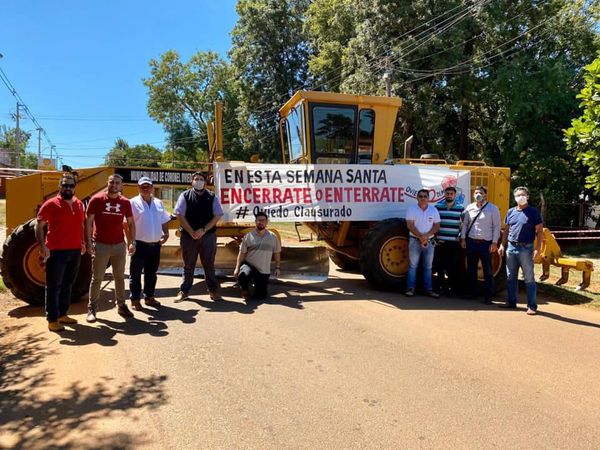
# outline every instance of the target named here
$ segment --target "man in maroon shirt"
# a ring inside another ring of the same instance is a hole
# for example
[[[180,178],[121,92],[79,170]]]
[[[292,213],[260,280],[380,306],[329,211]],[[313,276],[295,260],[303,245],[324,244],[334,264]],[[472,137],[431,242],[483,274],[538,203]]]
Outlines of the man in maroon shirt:
[[[66,315],[70,304],[72,286],[78,272],[81,256],[85,251],[85,246],[83,238],[84,216],[84,207],[81,201],[74,196],[74,191],[76,183],[72,174],[63,174],[59,184],[59,195],[46,201],[39,210],[35,230],[37,240],[40,246],[40,254],[46,263],[46,281],[45,298],[46,314],[49,330],[56,332],[64,330],[63,324],[73,324],[78,322]]]
[[[101,286],[107,266],[110,262],[115,285],[115,292],[118,314],[127,319],[134,316],[125,304],[124,285],[124,276],[127,248],[130,254],[135,253],[135,225],[129,200],[121,195],[122,185],[122,177],[116,173],[108,177],[107,191],[97,194],[91,198],[87,211],[86,228],[86,237],[87,251],[93,256],[92,267],[92,280],[90,286],[87,322],[96,322],[97,304]],[[124,239],[124,223],[125,219],[128,225],[127,246]]]

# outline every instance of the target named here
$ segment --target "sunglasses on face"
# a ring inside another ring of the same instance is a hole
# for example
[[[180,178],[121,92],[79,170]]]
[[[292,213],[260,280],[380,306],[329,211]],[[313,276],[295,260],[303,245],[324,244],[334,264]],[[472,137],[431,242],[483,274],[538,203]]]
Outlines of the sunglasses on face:
[[[63,188],[67,188],[72,189],[75,187],[75,184],[70,184],[65,183],[61,184],[62,189]]]

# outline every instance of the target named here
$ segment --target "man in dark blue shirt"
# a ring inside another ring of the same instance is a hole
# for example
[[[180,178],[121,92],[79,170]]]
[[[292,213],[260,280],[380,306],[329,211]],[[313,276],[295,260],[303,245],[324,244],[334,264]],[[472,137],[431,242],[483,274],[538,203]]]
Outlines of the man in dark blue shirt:
[[[536,301],[536,286],[534,274],[534,259],[540,251],[543,240],[543,233],[542,218],[538,209],[528,205],[529,192],[526,187],[517,187],[513,192],[517,206],[508,210],[505,220],[506,226],[502,233],[502,243],[499,249],[500,256],[506,253],[507,289],[508,298],[506,303],[502,306],[508,308],[516,308],[517,302],[518,280],[518,270],[520,266],[524,276],[527,293],[527,315],[536,315],[538,307]],[[536,236],[535,248],[534,243]]]

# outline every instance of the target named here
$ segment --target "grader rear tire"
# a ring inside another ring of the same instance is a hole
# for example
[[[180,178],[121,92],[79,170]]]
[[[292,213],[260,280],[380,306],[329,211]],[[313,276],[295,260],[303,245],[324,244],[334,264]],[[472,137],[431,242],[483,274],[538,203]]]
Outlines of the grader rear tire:
[[[392,290],[400,292],[405,288],[406,278],[409,263],[408,248],[408,231],[405,221],[401,219],[387,219],[382,221],[369,231],[361,242],[360,253],[360,266],[361,272],[371,286],[379,290]]]
[[[44,306],[45,279],[45,266],[39,255],[39,246],[35,237],[35,226],[36,220],[32,219],[16,228],[5,241],[0,258],[0,269],[4,283],[14,296],[34,306]],[[87,254],[82,256],[79,271],[73,286],[71,302],[76,302],[88,292],[91,275],[91,257]]]

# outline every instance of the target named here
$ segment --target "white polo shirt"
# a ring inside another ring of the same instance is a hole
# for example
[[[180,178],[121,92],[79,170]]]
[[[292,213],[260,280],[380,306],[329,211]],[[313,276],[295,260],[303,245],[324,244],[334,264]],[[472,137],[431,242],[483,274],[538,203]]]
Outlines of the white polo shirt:
[[[435,207],[428,204],[427,208],[423,210],[417,205],[411,205],[408,209],[406,215],[406,220],[414,221],[415,227],[420,233],[425,233],[431,230],[434,224],[441,221],[439,213]]]
[[[165,210],[163,202],[152,195],[150,205],[139,195],[130,199],[134,221],[136,228],[136,240],[151,243],[158,242],[162,236],[162,225],[170,220],[170,216]]]

